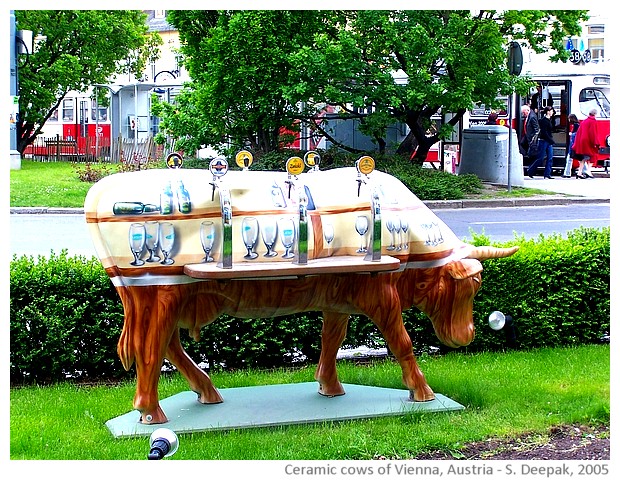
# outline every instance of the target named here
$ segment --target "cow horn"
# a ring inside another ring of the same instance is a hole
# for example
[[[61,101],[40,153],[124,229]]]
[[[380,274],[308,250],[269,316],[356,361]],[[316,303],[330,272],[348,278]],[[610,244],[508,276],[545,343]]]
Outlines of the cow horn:
[[[466,258],[474,258],[480,260],[484,260],[494,258],[502,258],[510,256],[514,254],[520,247],[516,246],[505,248],[501,248],[489,246],[481,246],[479,247],[475,247],[471,252]]]

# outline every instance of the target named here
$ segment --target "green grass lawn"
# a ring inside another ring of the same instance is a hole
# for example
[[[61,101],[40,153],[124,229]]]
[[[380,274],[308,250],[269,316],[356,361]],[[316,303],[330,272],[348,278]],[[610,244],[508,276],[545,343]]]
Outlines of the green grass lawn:
[[[83,207],[85,197],[92,184],[87,182],[80,181],[75,165],[69,162],[38,162],[27,160],[22,160],[21,169],[10,171],[10,207]],[[106,166],[111,172],[114,167]]]
[[[301,460],[372,459],[381,456],[391,459],[410,459],[422,452],[440,449],[454,454],[458,459],[458,451],[465,443],[495,437],[513,437],[525,433],[540,433],[543,438],[551,426],[576,423],[587,424],[610,423],[610,349],[608,345],[592,345],[573,348],[560,348],[502,353],[467,354],[453,353],[444,356],[420,358],[420,364],[432,388],[465,406],[465,410],[445,413],[411,413],[400,416],[325,423],[198,433],[180,435],[180,449],[171,459],[248,460]],[[78,386],[67,383],[46,387],[12,388],[10,394],[10,459],[147,459],[148,437],[114,439],[105,425],[105,421],[131,411],[135,382],[127,382],[114,386]],[[225,389],[233,387],[313,381],[313,366],[293,370],[224,372],[211,375],[226,400]],[[339,361],[339,372],[342,382],[402,389],[400,367],[392,361],[386,360],[363,366]],[[160,380],[159,394],[162,399],[188,389],[186,381],[176,373]]]
[[[80,180],[77,169],[85,169],[83,164],[74,164],[70,162],[41,162],[22,159],[20,170],[10,170],[10,207],[54,207],[77,208],[83,207],[85,197],[92,184]],[[502,189],[495,189],[491,192],[484,191],[479,195],[470,197],[480,198],[509,197],[519,197],[543,194],[548,196],[549,192],[524,188],[513,188],[510,193]],[[96,170],[104,169],[109,173],[114,173],[118,171],[118,165],[100,164],[92,167]]]

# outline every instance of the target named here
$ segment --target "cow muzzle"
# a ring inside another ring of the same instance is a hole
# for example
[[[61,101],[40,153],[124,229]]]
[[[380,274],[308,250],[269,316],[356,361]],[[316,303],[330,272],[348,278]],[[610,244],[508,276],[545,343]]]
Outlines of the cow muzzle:
[[[452,348],[457,348],[469,345],[473,340],[475,336],[475,329],[471,321],[470,324],[459,327],[453,327],[449,332],[437,333],[438,338],[446,345]]]

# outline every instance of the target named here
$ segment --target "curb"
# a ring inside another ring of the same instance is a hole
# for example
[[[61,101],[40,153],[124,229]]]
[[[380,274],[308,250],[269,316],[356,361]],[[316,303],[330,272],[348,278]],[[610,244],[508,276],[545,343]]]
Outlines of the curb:
[[[611,203],[609,198],[573,197],[555,195],[524,198],[502,199],[475,199],[453,200],[444,200],[424,201],[425,205],[431,209],[450,209],[473,208],[498,208],[517,207],[538,206]],[[84,208],[41,207],[10,207],[10,214],[84,214]]]
[[[583,204],[589,204],[610,203],[610,199],[583,197],[551,196],[543,196],[519,198],[507,199],[477,199],[425,201],[425,205],[432,209],[448,209],[471,208],[496,208],[517,207],[540,206]]]

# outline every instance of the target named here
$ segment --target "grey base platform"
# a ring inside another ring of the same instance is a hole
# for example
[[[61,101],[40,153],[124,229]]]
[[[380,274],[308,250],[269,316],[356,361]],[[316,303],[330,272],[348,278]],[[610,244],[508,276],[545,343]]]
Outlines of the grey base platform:
[[[326,397],[318,394],[318,382],[299,383],[219,389],[224,403],[207,405],[198,403],[196,392],[186,391],[159,401],[169,421],[158,425],[144,425],[139,423],[140,413],[136,410],[107,421],[106,425],[114,437],[149,436],[155,429],[164,427],[180,433],[300,424],[400,415],[410,412],[436,412],[462,410],[464,406],[436,392],[435,400],[427,402],[412,402],[408,400],[409,394],[407,390],[348,384],[343,384],[346,394],[335,397]]]

